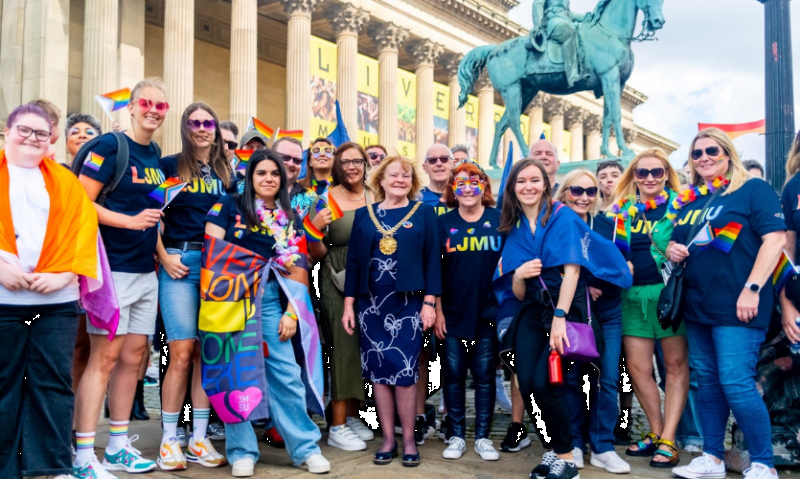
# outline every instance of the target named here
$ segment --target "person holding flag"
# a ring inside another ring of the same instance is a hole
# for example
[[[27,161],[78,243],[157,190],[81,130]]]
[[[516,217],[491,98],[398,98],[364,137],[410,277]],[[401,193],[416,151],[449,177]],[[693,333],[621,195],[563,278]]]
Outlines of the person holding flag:
[[[671,261],[685,264],[683,287],[685,298],[684,314],[689,345],[689,362],[698,379],[698,409],[704,444],[704,453],[688,465],[672,469],[673,474],[686,478],[702,477],[710,479],[725,478],[724,443],[728,419],[732,411],[747,443],[752,466],[744,474],[745,479],[778,479],[774,466],[770,415],[756,385],[756,367],[773,311],[774,286],[770,279],[786,243],[786,227],[778,198],[769,183],[748,175],[730,138],[720,129],[710,128],[698,132],[690,145],[691,188],[673,202],[676,224],[667,252]]]
[[[236,191],[236,181],[226,154],[217,117],[212,108],[204,103],[199,102],[188,105],[180,120],[182,149],[180,153],[162,158],[161,167],[166,177],[177,179],[184,187],[172,202],[164,205],[164,229],[156,248],[160,265],[159,276],[159,301],[169,348],[168,368],[161,387],[161,416],[164,429],[157,463],[162,470],[185,470],[187,459],[206,467],[218,467],[225,464],[225,460],[205,436],[211,407],[202,385],[198,339],[198,318],[200,302],[200,274],[206,214],[220,198]],[[176,430],[186,391],[188,375],[191,364],[194,368],[191,383],[193,430],[185,456],[176,438]]]
[[[798,232],[800,228],[800,173],[800,135],[800,130],[794,140],[786,165],[787,182],[783,189],[781,199],[782,207],[787,228],[786,234],[787,242],[786,252],[790,262],[797,262],[797,253],[800,249],[800,236]],[[794,302],[786,298],[785,292],[781,291],[781,304],[784,330],[790,341],[796,344],[800,344],[800,326],[797,322],[800,312]]]
[[[545,166],[539,160],[525,159],[513,164],[503,196],[500,231],[509,233],[492,284],[500,305],[498,315],[498,334],[502,336],[501,358],[511,367],[515,367],[521,393],[529,414],[533,417],[532,396],[541,410],[545,428],[542,434],[552,451],[545,453],[540,464],[530,473],[534,478],[569,479],[579,476],[574,460],[572,435],[569,427],[570,415],[560,387],[560,367],[550,368],[550,362],[560,362],[560,356],[572,347],[567,334],[567,322],[587,324],[589,293],[580,272],[584,267],[597,278],[623,288],[631,287],[632,279],[629,268],[619,250],[609,241],[590,229],[586,222],[561,203],[552,201],[552,189]]]
[[[633,287],[622,293],[622,331],[627,370],[631,377],[635,394],[648,419],[651,431],[625,451],[628,456],[652,458],[651,467],[671,467],[677,464],[679,458],[675,442],[676,432],[687,398],[689,387],[689,370],[687,360],[687,345],[682,325],[675,330],[662,328],[658,321],[657,310],[659,296],[665,285],[664,277],[669,260],[665,253],[671,237],[674,217],[668,214],[669,206],[676,200],[680,182],[668,158],[661,150],[651,149],[640,153],[629,164],[619,181],[609,214],[615,221],[615,242],[621,249],[630,251],[633,274]],[[661,343],[665,361],[666,373],[664,411],[662,416],[661,396],[653,375],[653,359],[657,342]]]
[[[333,167],[333,160],[336,147],[330,139],[321,137],[315,139],[307,151],[307,169],[306,176],[299,181],[300,185],[305,191],[296,195],[291,199],[293,209],[298,213],[299,217],[303,218],[308,214],[308,210],[317,197],[324,195],[333,181],[331,175]]]

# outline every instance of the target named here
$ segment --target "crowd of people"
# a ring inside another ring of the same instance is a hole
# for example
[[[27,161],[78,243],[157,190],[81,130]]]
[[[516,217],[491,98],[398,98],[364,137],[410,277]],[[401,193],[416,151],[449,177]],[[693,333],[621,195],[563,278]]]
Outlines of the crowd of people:
[[[293,465],[318,474],[332,470],[318,444],[324,434],[309,413],[314,391],[292,341],[300,329],[302,312],[288,296],[278,273],[263,275],[259,307],[269,419],[255,423],[245,420],[219,425],[203,377],[200,317],[206,298],[204,240],[224,240],[273,264],[291,266],[299,253],[318,269],[316,286],[309,287],[319,336],[311,335],[326,354],[327,445],[347,451],[366,451],[378,433],[363,422],[365,407],[374,407],[382,435],[373,463],[419,466],[419,449],[435,431],[429,404],[429,364],[439,355],[442,375],[439,437],[447,444],[442,457],[456,461],[467,452],[466,389],[474,388],[474,454],[492,462],[532,445],[525,422],[526,410],[546,451],[529,476],[533,479],[576,479],[588,453],[591,465],[619,475],[631,470],[614,446],[630,440],[631,396],[619,386],[629,380],[651,430],[624,450],[627,456],[650,458],[650,464],[684,478],[724,479],[724,437],[731,412],[745,437],[752,460],[745,479],[775,479],[769,415],[756,386],[754,367],[778,302],[786,337],[800,344],[798,301],[773,287],[773,272],[783,252],[792,261],[799,245],[800,134],[787,162],[788,181],[781,200],[763,177],[763,168],[742,161],[728,136],[716,129],[701,130],[692,141],[685,173],[674,168],[662,150],[641,151],[626,167],[618,160],[601,161],[594,172],[576,168],[559,180],[558,148],[544,139],[532,144],[529,157],[514,163],[496,194],[485,170],[468,158],[468,147],[434,144],[426,153],[421,166],[382,147],[318,138],[306,144],[290,136],[274,140],[219,119],[209,104],[194,102],[181,113],[181,151],[163,155],[153,137],[171,111],[163,83],[148,78],[131,90],[130,129],[103,134],[98,120],[86,114],[69,115],[64,129],[69,156],[60,167],[50,148],[60,134],[58,109],[44,100],[21,105],[8,116],[0,164],[0,248],[0,343],[8,358],[0,369],[0,421],[8,432],[0,438],[0,478],[47,475],[63,478],[114,479],[114,471],[184,470],[189,462],[210,468],[230,466],[233,477],[250,477],[259,458],[258,436],[287,453]],[[141,382],[156,331],[164,333],[169,362],[160,381],[162,437],[156,461],[143,457],[127,428],[141,398]],[[665,323],[660,306],[676,278],[682,278],[682,315]],[[511,413],[511,425],[497,449],[489,435],[497,405]],[[171,177],[186,184],[166,208],[152,193]],[[110,436],[98,459],[94,438],[105,399]],[[111,320],[98,319],[96,295],[102,284],[114,286],[101,302],[116,309]],[[178,431],[186,401],[192,410],[191,431]],[[245,164],[233,151],[253,150]],[[512,379],[510,399],[503,384],[506,374]],[[224,452],[211,441],[224,438]]]

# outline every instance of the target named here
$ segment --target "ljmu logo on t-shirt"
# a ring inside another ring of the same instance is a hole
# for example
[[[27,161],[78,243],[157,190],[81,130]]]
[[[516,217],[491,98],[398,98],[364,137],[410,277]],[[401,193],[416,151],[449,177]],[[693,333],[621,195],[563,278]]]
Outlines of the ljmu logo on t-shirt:
[[[149,167],[144,169],[144,175],[140,177],[136,166],[131,166],[132,183],[135,184],[160,185],[165,181],[165,176],[160,168],[151,168]]]
[[[448,238],[446,242],[446,249],[447,253],[453,253],[457,251],[487,251],[491,249],[493,251],[500,251],[502,244],[501,236],[497,235],[498,236],[483,236],[479,237],[471,236],[465,236],[460,243],[454,243],[454,246],[451,246],[451,238]]]

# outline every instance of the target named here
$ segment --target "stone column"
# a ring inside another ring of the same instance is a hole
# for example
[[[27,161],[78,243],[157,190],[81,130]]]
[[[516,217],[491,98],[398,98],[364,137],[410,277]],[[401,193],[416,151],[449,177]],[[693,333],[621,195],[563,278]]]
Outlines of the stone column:
[[[423,159],[429,147],[433,144],[434,132],[434,64],[443,51],[443,47],[437,43],[427,40],[420,40],[407,46],[407,52],[414,61],[417,80],[416,109],[416,150],[418,159]]]
[[[22,85],[24,37],[25,0],[4,0],[2,8],[2,25],[0,33],[0,68],[4,73],[0,77],[0,122],[4,124],[9,113],[22,102]]]
[[[349,132],[355,133],[357,129],[358,108],[357,97],[357,82],[358,34],[369,18],[369,13],[351,4],[336,4],[325,12],[327,18],[336,37],[338,62],[337,69],[338,73],[336,91],[336,97],[339,102],[343,121]]]
[[[118,50],[117,46],[119,18],[118,2],[105,0],[86,0],[84,10],[84,36],[81,99],[82,112],[92,114],[99,120],[104,131],[111,131],[111,122],[107,114],[102,111],[94,96],[119,89],[117,61]]]
[[[570,105],[560,97],[553,96],[545,105],[545,116],[551,127],[551,138],[548,140],[556,146],[560,156],[564,149],[563,139],[564,125],[564,114]]]
[[[539,140],[544,130],[544,105],[551,97],[547,94],[539,92],[529,104],[528,115],[530,119],[529,136],[528,145],[529,147]]]
[[[475,88],[478,100],[478,162],[484,169],[489,168],[492,162],[491,155],[492,144],[494,137],[495,128],[494,119],[494,90],[487,73],[484,71],[475,84]]]
[[[180,131],[180,121],[183,111],[193,100],[194,62],[194,24],[195,20],[193,0],[165,0],[164,56],[164,82],[167,88],[168,101],[172,110],[166,116],[161,146],[164,156],[176,153],[181,150]]]
[[[119,77],[118,88],[128,87],[132,89],[138,82],[145,78],[144,66],[145,42],[145,0],[127,0],[120,3],[120,43],[118,49],[118,55]],[[123,129],[130,129],[131,120],[127,110],[120,110],[117,114],[117,120]]]
[[[450,98],[449,113],[449,146],[451,147],[457,144],[462,144],[466,143],[466,110],[463,108],[458,108],[459,103],[460,87],[457,76],[458,72],[458,67],[463,57],[461,54],[449,54],[444,59],[444,66],[447,72]]]
[[[586,135],[586,159],[591,160],[596,160],[601,158],[602,130],[602,120],[600,116],[596,115],[591,115],[584,121],[584,131]]]
[[[570,162],[584,161],[584,128],[583,123],[588,113],[587,111],[577,107],[573,107],[566,112],[565,119],[567,127],[571,134],[571,147]]]
[[[258,4],[257,0],[232,0],[231,29],[230,68],[229,117],[243,132],[248,122],[250,117],[256,115],[257,99],[257,34]]]
[[[286,77],[287,82],[286,95],[286,130],[302,130],[307,141],[310,128],[311,100],[310,95],[310,56],[311,14],[320,0],[281,0],[284,11],[288,17],[287,34],[287,54]]]
[[[374,24],[368,29],[368,33],[378,50],[379,72],[379,142],[386,147],[389,155],[395,155],[398,135],[397,126],[397,84],[398,50],[408,36],[409,31],[391,22],[386,24]]]

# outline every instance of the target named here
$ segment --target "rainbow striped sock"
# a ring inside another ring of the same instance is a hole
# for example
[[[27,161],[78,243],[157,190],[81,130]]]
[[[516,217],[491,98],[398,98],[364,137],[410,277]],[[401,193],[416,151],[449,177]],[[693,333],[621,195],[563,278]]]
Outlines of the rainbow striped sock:
[[[210,408],[200,409],[196,407],[193,411],[193,435],[192,442],[201,441],[205,438],[210,416]]]
[[[108,446],[105,451],[110,454],[115,454],[127,445],[128,437],[128,427],[129,421],[115,421],[109,421],[110,427],[110,434]]]
[[[175,438],[176,434],[177,424],[180,416],[180,412],[176,412],[172,413],[162,410],[161,415],[163,427],[163,431],[162,442],[170,438]]]
[[[95,432],[76,432],[76,454],[75,463],[80,466],[84,465],[91,459],[94,454]]]

